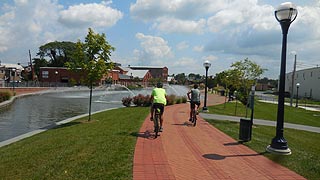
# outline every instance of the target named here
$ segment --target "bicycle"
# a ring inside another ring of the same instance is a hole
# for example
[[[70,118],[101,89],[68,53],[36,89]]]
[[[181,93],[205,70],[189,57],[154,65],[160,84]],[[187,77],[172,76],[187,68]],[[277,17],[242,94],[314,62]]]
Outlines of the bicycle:
[[[197,118],[196,105],[193,109],[192,107],[191,114],[191,121],[193,124],[193,126],[196,126]]]
[[[155,136],[156,139],[159,134],[160,125],[159,125],[161,116],[160,113],[160,109],[161,108],[157,107],[156,106],[153,120],[154,124],[154,128]]]

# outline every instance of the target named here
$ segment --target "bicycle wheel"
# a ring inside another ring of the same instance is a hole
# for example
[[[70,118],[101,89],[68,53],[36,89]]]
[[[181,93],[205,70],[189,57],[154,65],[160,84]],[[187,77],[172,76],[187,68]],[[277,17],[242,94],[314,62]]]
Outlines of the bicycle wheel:
[[[159,131],[159,114],[156,113],[155,115],[154,122],[154,126],[155,138],[157,138]]]
[[[193,126],[196,126],[196,119],[197,121],[196,112],[194,108],[192,111],[192,120]]]

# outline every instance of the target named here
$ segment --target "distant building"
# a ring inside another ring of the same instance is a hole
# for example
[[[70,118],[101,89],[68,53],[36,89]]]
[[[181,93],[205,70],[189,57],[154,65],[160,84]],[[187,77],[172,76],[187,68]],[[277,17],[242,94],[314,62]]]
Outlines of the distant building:
[[[153,79],[154,78],[159,78],[164,82],[166,82],[168,78],[168,69],[167,67],[155,66],[130,66],[130,65],[127,67],[133,70],[148,70],[150,73]]]
[[[118,79],[114,78],[116,76],[112,76],[113,82],[128,86],[128,85],[133,84],[138,84],[145,87],[150,85],[149,84],[150,79],[155,78],[159,78],[161,81],[166,82],[168,77],[168,68],[166,67],[146,66],[134,66],[122,67],[119,63],[118,66],[114,67],[113,71],[117,71],[119,74]]]
[[[297,88],[296,84],[298,83],[300,84],[298,92],[298,96],[301,97],[311,98],[316,100],[320,100],[320,67],[317,67],[313,68],[305,69],[297,71],[296,70],[293,80],[292,76],[293,72],[288,73],[286,74],[286,78],[285,91],[290,92],[293,90],[293,95],[296,96],[297,92]],[[293,83],[292,84],[292,79],[293,81]]]
[[[44,86],[54,86],[58,84],[67,84],[74,83],[74,85],[81,84],[82,79],[81,78],[81,73],[77,73],[67,69],[68,68],[62,67],[40,67],[39,76],[39,80],[43,85]]]
[[[0,87],[4,87],[6,83],[7,84],[14,82],[20,82],[21,80],[21,74],[24,69],[20,64],[13,64],[1,63],[0,66]]]
[[[107,73],[104,77],[97,82],[98,85],[111,84],[121,84],[126,86],[131,85],[149,86],[150,79],[155,78],[159,78],[161,81],[166,82],[168,77],[168,67],[156,67],[150,66],[152,67],[142,66],[135,66],[121,67],[121,64],[116,63],[114,68]],[[63,67],[40,67],[39,81],[45,86],[53,86],[58,83],[60,85],[65,84],[72,85],[83,84],[82,74],[81,72],[77,73],[69,70]]]

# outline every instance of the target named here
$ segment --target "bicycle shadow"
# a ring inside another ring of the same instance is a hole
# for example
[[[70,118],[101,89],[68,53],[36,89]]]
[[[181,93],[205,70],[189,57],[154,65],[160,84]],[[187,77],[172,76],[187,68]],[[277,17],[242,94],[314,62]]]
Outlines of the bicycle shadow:
[[[184,126],[193,127],[194,126],[192,122],[188,121],[183,122],[185,123],[175,123],[170,125],[174,125],[179,126]]]
[[[144,132],[132,132],[130,135],[140,138],[151,139],[156,139],[155,136],[154,132],[151,130],[147,130]],[[158,136],[160,136],[159,134]]]

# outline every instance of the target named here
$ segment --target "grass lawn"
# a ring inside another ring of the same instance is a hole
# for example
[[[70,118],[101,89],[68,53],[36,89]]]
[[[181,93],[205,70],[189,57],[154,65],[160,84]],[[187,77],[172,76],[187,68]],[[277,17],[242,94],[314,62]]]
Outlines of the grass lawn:
[[[287,106],[285,106],[284,115],[284,121],[288,123],[307,125],[311,126],[320,127],[320,112],[310,111],[304,110],[304,109]],[[228,115],[233,116],[238,116],[245,117],[246,115],[246,109],[244,105],[243,105],[239,102],[235,103],[235,101],[231,102],[227,102],[225,107],[224,109],[224,104],[213,106],[208,107],[209,111],[209,113],[218,114]],[[277,115],[277,104],[263,103],[264,102],[255,101],[254,108],[254,118],[261,119],[276,121]],[[247,113],[247,117],[250,117],[251,113],[250,109],[248,109]]]
[[[320,147],[318,144],[320,137],[320,133],[315,133],[304,131],[289,129],[285,129],[284,135],[293,154],[286,156],[276,155],[268,153],[264,154],[268,158],[284,166],[285,166],[303,176],[309,180],[316,180],[320,179],[320,157],[319,155],[320,151]],[[265,152],[265,148],[270,144],[272,139],[275,135],[275,128],[266,126],[254,125],[252,132],[252,140],[244,144],[259,153]],[[235,139],[238,139],[239,135],[239,123],[235,122],[214,120],[206,120],[211,124]]]
[[[88,179],[132,179],[132,172],[134,151],[136,140],[136,136],[145,118],[149,112],[149,108],[131,107],[133,108],[123,108],[99,113],[92,116],[92,121],[88,122],[86,117],[58,127],[7,146],[0,148],[0,179],[45,179],[49,180]]]

